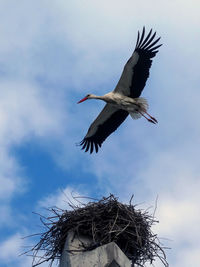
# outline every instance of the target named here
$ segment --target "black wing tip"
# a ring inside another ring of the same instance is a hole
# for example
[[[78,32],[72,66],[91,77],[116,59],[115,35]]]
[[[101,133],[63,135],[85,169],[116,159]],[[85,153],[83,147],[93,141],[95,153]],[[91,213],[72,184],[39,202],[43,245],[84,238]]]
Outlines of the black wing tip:
[[[101,144],[99,143],[97,143],[88,139],[89,138],[84,138],[81,142],[76,145],[81,146],[83,147],[81,149],[86,151],[84,152],[88,152],[89,151],[91,155],[94,151],[95,151],[97,154],[100,146],[101,148]]]
[[[157,50],[155,54],[155,51],[153,51],[162,45],[163,44],[155,46],[157,44],[161,37],[157,38],[156,40],[154,39],[156,35],[156,30],[152,35],[152,30],[151,28],[149,32],[146,37],[147,38],[143,38],[145,37],[145,26],[143,26],[141,37],[140,38],[140,33],[138,30],[137,43],[136,41],[136,46],[135,51],[140,50],[152,53],[155,55],[158,51]]]

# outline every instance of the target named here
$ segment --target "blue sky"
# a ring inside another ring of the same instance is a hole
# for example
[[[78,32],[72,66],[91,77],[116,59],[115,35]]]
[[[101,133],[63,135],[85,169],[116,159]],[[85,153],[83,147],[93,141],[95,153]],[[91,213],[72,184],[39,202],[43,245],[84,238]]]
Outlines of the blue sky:
[[[183,0],[165,1],[156,0],[142,1],[123,0],[97,1],[88,0],[26,1],[0,0],[0,11],[0,154],[0,266],[11,266],[22,267],[31,266],[31,259],[25,256],[19,257],[23,246],[30,245],[32,241],[20,238],[39,231],[39,220],[31,211],[43,212],[42,208],[55,205],[65,208],[66,196],[70,198],[71,194],[101,197],[113,193],[126,203],[134,193],[136,203],[142,203],[140,208],[154,207],[158,195],[156,217],[160,222],[153,230],[167,240],[163,243],[172,248],[167,254],[170,266],[177,267],[197,266],[200,260],[200,241],[199,227],[200,221],[199,204],[200,172],[199,159],[200,113],[198,108],[200,96],[199,86],[200,82],[199,72],[200,64],[199,44],[200,40],[199,2],[195,0],[187,1]],[[112,135],[106,141],[98,154],[90,155],[83,152],[74,144],[83,139],[90,124],[100,111],[104,104],[99,101],[89,101],[77,106],[76,102],[89,93],[101,95],[114,89],[124,65],[134,49],[138,30],[145,25],[147,29],[153,28],[162,38],[162,46],[153,63],[149,80],[142,95],[148,99],[150,107],[149,112],[159,120],[158,126],[152,125],[143,119],[134,121],[130,118]],[[156,260],[155,267],[163,266]]]

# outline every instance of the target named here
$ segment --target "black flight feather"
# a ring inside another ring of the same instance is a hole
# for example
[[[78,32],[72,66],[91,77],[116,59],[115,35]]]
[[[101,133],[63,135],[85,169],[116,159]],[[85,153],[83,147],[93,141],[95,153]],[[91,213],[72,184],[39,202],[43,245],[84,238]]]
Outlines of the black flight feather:
[[[95,133],[91,136],[86,137],[89,133],[91,129],[91,126],[89,129],[87,134],[84,139],[80,142],[80,144],[85,151],[86,152],[90,149],[90,153],[94,152],[93,151],[93,145],[95,146],[95,150],[97,154],[99,148],[108,136],[118,128],[121,124],[126,119],[129,114],[128,112],[124,110],[119,109],[112,113],[110,117],[107,118],[107,120],[97,126],[97,129]],[[109,104],[105,105],[108,106]],[[87,143],[87,147],[86,145]]]

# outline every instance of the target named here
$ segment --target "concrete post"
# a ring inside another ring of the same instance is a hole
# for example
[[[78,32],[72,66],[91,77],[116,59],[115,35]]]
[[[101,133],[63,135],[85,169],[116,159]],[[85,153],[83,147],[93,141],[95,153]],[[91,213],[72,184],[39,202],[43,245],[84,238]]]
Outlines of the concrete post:
[[[73,232],[69,233],[65,243],[65,246],[62,253],[60,261],[59,267],[131,267],[131,262],[127,257],[116,244],[117,243],[112,242],[110,243],[97,248],[90,251],[82,252],[76,252],[75,250],[79,250],[83,247],[81,241],[85,243],[90,242],[91,240],[84,237],[76,238],[73,239]],[[73,254],[68,252],[68,250],[74,250],[74,251]]]

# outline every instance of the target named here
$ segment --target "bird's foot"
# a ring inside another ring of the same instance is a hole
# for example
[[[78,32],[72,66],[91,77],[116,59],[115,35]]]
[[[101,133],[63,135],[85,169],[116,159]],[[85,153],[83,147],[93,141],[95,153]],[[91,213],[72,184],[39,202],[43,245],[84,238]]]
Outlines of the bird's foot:
[[[148,121],[154,124],[156,124],[156,122],[152,119],[147,118]]]
[[[158,121],[153,117],[145,111],[143,112],[145,113],[143,113],[139,111],[136,111],[141,114],[145,119],[154,124],[158,123]]]
[[[148,117],[149,115],[150,119],[146,118],[148,119],[148,121],[152,122],[152,120],[154,124],[158,123],[157,119],[151,116],[149,113],[145,112]]]
[[[157,118],[155,118],[151,116],[150,115],[151,120],[155,123],[157,123],[159,122],[155,119]]]

